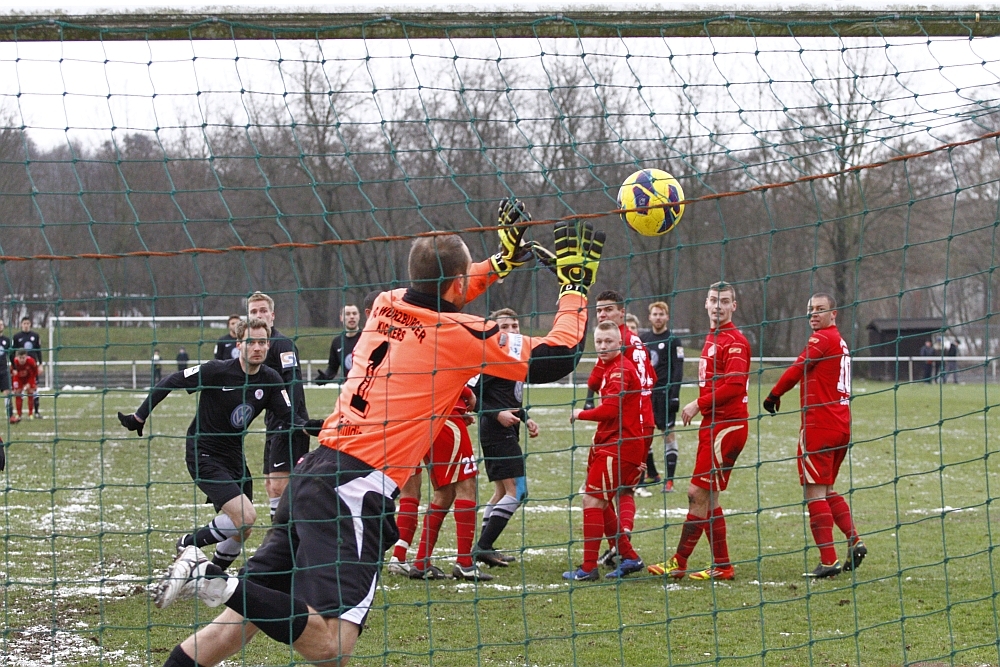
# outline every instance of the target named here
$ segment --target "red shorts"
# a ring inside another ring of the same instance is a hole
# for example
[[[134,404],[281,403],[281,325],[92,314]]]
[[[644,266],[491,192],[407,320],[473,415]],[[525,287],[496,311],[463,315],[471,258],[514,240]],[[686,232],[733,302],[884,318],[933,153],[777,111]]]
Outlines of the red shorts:
[[[21,380],[15,376],[12,379],[12,389],[15,393],[19,393],[23,390],[27,390],[30,394],[37,390],[37,380],[27,381]]]
[[[588,463],[585,493],[611,502],[620,488],[634,487],[642,481],[645,470],[645,465],[640,466],[627,461],[622,461],[619,457],[600,452],[595,452],[592,448]]]
[[[694,470],[692,474],[691,483],[698,487],[714,491],[726,491],[732,468],[745,445],[748,437],[748,421],[733,421],[714,423],[703,422],[699,430],[699,442]]]
[[[798,444],[798,470],[801,484],[833,485],[836,480],[840,467],[846,455],[851,434],[829,429],[802,428]]]
[[[438,488],[474,477],[478,474],[478,470],[466,424],[461,417],[448,417],[444,426],[432,444],[428,455],[425,459],[434,488]]]

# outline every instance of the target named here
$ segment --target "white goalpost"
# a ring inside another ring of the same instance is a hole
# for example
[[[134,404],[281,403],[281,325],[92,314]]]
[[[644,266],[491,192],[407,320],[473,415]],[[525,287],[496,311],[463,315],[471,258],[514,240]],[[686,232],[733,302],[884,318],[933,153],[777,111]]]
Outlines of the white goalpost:
[[[190,323],[194,324],[213,323],[221,323],[221,327],[204,327],[213,329],[225,328],[229,316],[165,316],[161,317],[151,316],[75,316],[53,315],[48,322],[48,343],[46,347],[45,388],[51,390],[54,386],[57,368],[74,368],[97,367],[131,367],[132,389],[138,388],[138,372],[141,364],[152,364],[149,359],[83,361],[56,359],[55,331],[64,324],[95,325],[148,325],[155,329],[158,324],[173,324]]]

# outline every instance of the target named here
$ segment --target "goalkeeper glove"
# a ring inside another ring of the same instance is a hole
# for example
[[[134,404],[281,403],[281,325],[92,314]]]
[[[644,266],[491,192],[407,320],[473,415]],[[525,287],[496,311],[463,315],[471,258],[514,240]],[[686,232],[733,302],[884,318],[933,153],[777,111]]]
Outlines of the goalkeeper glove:
[[[119,411],[118,417],[121,424],[130,431],[137,431],[138,436],[142,436],[143,432],[144,422],[138,420],[134,414],[125,415]]]
[[[775,396],[772,392],[767,397],[763,402],[763,406],[765,410],[771,414],[775,414],[780,408],[780,397]]]
[[[568,293],[576,293],[586,297],[589,288],[594,284],[606,236],[603,231],[595,232],[590,222],[583,222],[578,225],[567,222],[559,222],[553,227],[555,253],[536,243],[532,243],[531,248],[537,259],[555,274],[560,283],[559,298]]]
[[[517,224],[530,221],[531,217],[520,200],[515,199],[501,201],[498,208],[498,222],[499,250],[489,260],[494,271],[502,281],[513,269],[523,265],[532,258],[531,247],[521,242],[527,227]]]

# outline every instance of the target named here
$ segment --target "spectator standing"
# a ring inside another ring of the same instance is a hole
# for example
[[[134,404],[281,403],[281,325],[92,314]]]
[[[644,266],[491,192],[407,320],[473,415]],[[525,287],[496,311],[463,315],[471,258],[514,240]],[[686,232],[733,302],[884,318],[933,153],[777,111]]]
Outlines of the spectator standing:
[[[180,347],[177,354],[176,358],[178,371],[183,371],[187,369],[190,358],[184,347]]]

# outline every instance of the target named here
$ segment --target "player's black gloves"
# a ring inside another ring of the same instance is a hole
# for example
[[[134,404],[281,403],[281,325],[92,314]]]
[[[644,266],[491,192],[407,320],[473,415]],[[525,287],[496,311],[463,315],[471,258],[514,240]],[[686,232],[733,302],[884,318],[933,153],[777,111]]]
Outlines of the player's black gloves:
[[[124,427],[130,431],[136,431],[139,436],[142,436],[143,426],[144,428],[144,422],[139,421],[134,414],[125,415],[119,411],[118,416],[119,420],[123,427]]]
[[[0,472],[5,471],[6,456],[5,452],[6,448],[1,438],[0,441]]]
[[[536,243],[532,243],[531,248],[538,261],[554,272],[560,283],[559,298],[568,293],[576,293],[586,297],[588,291],[595,281],[606,235],[603,231],[595,232],[589,221],[576,224],[568,222],[559,222],[553,227],[555,253]]]
[[[323,425],[324,420],[316,419],[310,419],[305,422],[304,431],[309,435],[313,437],[318,437]]]
[[[319,385],[325,385],[333,381],[333,377],[327,375],[325,370],[319,370],[315,379],[314,382]]]
[[[512,270],[528,262],[532,257],[531,247],[522,241],[526,228],[522,223],[530,221],[531,217],[519,199],[501,201],[498,208],[498,221],[499,251],[489,259],[493,269],[502,281]]]
[[[589,410],[594,409],[595,406],[594,399],[595,392],[589,389],[588,390],[585,401],[582,409]]]
[[[680,401],[679,397],[671,397],[669,400],[669,411],[677,412],[680,408]]]
[[[780,408],[780,397],[776,397],[773,393],[769,393],[767,397],[763,402],[763,408],[771,414],[775,414]]]

